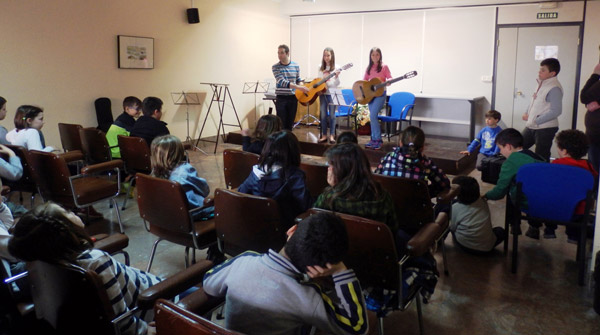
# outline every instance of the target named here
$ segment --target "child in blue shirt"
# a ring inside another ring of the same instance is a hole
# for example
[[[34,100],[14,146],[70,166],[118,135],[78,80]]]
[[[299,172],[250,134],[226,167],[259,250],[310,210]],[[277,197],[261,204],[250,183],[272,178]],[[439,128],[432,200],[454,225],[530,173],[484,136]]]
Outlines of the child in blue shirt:
[[[468,147],[466,151],[461,151],[460,154],[469,155],[476,149],[479,144],[481,145],[477,159],[476,166],[477,170],[481,170],[481,163],[483,158],[493,156],[499,154],[499,148],[496,146],[495,141],[496,135],[503,129],[497,125],[501,118],[501,114],[495,110],[490,110],[485,114],[486,122],[486,126],[479,132],[477,136]]]

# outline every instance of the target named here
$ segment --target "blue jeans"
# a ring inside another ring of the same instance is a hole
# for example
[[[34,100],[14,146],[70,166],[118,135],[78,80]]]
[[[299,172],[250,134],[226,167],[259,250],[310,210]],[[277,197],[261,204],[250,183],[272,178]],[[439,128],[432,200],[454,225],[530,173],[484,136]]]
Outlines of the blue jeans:
[[[320,116],[321,136],[327,136],[328,122],[329,121],[330,136],[335,134],[336,118],[335,114],[336,106],[330,105],[333,101],[331,95],[327,94],[324,94],[319,97],[320,101]]]
[[[386,100],[386,93],[384,92],[383,96],[375,97],[368,105],[370,113],[371,140],[381,140],[381,131],[379,123],[378,118],[379,113],[383,106]]]

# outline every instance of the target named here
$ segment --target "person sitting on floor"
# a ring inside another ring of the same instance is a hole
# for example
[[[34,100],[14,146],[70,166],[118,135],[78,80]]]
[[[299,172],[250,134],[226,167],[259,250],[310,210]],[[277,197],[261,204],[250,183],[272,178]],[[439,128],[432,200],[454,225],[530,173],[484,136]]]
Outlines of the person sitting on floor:
[[[131,131],[131,136],[140,137],[144,139],[147,143],[150,146],[154,138],[163,135],[168,135],[170,133],[165,122],[161,121],[162,115],[162,108],[163,104],[162,100],[156,97],[148,97],[143,100],[142,107],[143,114],[135,123]]]
[[[243,151],[254,153],[260,155],[264,146],[266,139],[273,133],[280,131],[282,128],[282,121],[277,115],[267,114],[258,119],[255,130],[250,137],[250,129],[242,129],[242,143]]]
[[[598,173],[593,167],[591,163],[583,158],[589,150],[588,138],[582,131],[574,129],[570,129],[568,130],[563,130],[556,135],[555,140],[560,158],[554,160],[552,163],[568,165],[582,168],[590,172],[594,176],[597,185],[598,179]],[[566,233],[568,238],[567,242],[576,244],[580,232],[579,227],[571,225],[566,225]],[[585,208],[585,201],[581,201],[576,208],[574,215],[579,218],[584,214]],[[543,236],[546,237],[546,232]]]
[[[342,261],[348,250],[348,235],[344,224],[340,218],[330,213],[320,213],[309,216],[287,231],[288,239],[285,245],[278,253],[272,250],[265,254],[246,252],[210,270],[204,277],[203,288],[208,295],[218,297],[225,297],[225,327],[248,334],[302,334],[302,327],[313,326],[328,334],[366,334],[368,329],[364,299],[359,281],[351,269],[347,269]],[[325,291],[309,278],[329,277],[333,279],[334,290]]]
[[[137,97],[129,96],[123,100],[123,112],[114,122],[107,131],[106,136],[108,143],[111,148],[111,156],[114,158],[121,158],[120,149],[118,145],[118,136],[120,135],[129,136],[135,124],[137,118],[140,114],[142,103]]]
[[[238,188],[238,192],[271,198],[277,201],[281,215],[282,226],[286,230],[293,225],[295,217],[304,212],[311,206],[312,200],[305,179],[305,173],[299,168],[301,160],[299,144],[295,135],[288,130],[284,130],[270,135],[265,144],[258,164],[254,166],[251,173]]]
[[[491,251],[504,240],[505,234],[504,228],[500,227],[492,227],[490,212],[488,205],[480,196],[480,192],[479,185],[476,179],[468,176],[456,176],[451,183],[460,185],[460,192],[457,198],[457,202],[452,205],[450,230],[456,243],[464,250],[473,254],[483,254]]]
[[[499,154],[499,149],[495,142],[495,136],[503,129],[497,125],[501,118],[501,114],[495,110],[491,110],[485,113],[485,120],[486,126],[478,134],[468,147],[466,151],[462,151],[459,153],[466,155],[470,155],[479,145],[480,147],[476,162],[476,169],[481,171],[483,158],[493,156]]]

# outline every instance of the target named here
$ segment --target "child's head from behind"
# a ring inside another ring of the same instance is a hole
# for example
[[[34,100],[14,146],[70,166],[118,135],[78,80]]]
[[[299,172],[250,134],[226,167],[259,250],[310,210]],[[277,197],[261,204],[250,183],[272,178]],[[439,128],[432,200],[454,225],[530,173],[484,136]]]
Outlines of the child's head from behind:
[[[490,110],[485,114],[486,124],[487,126],[492,127],[492,128],[497,126],[498,123],[501,119],[501,113],[495,110]]]
[[[459,202],[463,204],[468,205],[476,201],[480,196],[480,190],[479,185],[476,179],[472,177],[466,176],[456,176],[451,182],[460,186],[460,191],[457,197]]]
[[[141,100],[136,97],[132,96],[127,96],[123,101],[123,111],[132,117],[136,117],[139,116],[142,107],[142,103]]]
[[[345,131],[338,135],[336,142],[337,144],[346,143],[354,143],[358,144],[358,140],[356,135],[353,132],[349,131]]]
[[[560,62],[555,58],[548,58],[543,60],[540,64],[540,69],[538,73],[538,76],[540,80],[544,80],[558,75],[560,71]]]
[[[161,178],[168,179],[172,171],[186,159],[184,146],[177,136],[170,135],[158,136],[152,141],[150,150],[151,156],[152,175]]]
[[[149,96],[151,97],[147,97],[143,100],[142,107],[143,115],[148,117],[152,117],[158,120],[160,120],[162,116],[162,108],[163,104],[162,100],[156,97]]]
[[[0,96],[0,120],[2,120],[6,117],[7,111],[6,106],[7,100],[4,98]]]
[[[332,146],[328,149],[325,154],[329,165],[328,170],[328,183],[332,186],[338,186],[337,189],[349,189],[357,187],[372,180],[372,176],[368,159],[363,150],[356,143],[343,143]],[[358,198],[359,194],[353,194]]]
[[[264,141],[273,133],[280,131],[282,128],[282,122],[278,115],[268,114],[261,117],[258,121],[256,127],[254,131],[254,137],[255,139]]]
[[[423,131],[419,127],[413,126],[408,126],[402,133],[399,139],[399,144],[402,148],[403,153],[411,156],[415,156],[419,154],[422,150],[424,146],[425,142],[425,135]]]
[[[20,130],[21,129],[34,128],[40,130],[44,124],[43,117],[43,110],[36,106],[27,105],[19,106],[15,115],[14,123],[16,128]]]
[[[508,158],[512,152],[516,150],[520,150],[523,146],[523,137],[520,132],[513,128],[508,128],[499,132],[495,139],[495,143],[499,148],[502,155]]]
[[[556,135],[555,139],[560,157],[570,157],[578,160],[586,155],[589,147],[589,142],[587,136],[582,131],[574,129],[568,129],[560,132]]]
[[[281,167],[285,170],[290,167],[299,167],[301,159],[299,143],[295,135],[286,129],[272,134],[268,137],[263,148],[259,162],[259,166],[267,168],[265,169],[270,171],[273,166],[277,165]]]
[[[10,253],[16,257],[25,261],[41,260],[47,262],[54,263],[64,261],[73,261],[84,251],[93,247],[93,242],[85,231],[80,218],[51,201],[37,206],[22,216],[13,229],[12,236],[8,246]]]
[[[334,214],[325,212],[312,215],[298,223],[288,231],[288,236],[292,234],[289,238],[284,248],[285,253],[295,267],[302,272],[306,272],[308,266],[312,266],[317,265],[325,268],[327,264],[335,264],[341,262],[347,254],[349,245],[347,232],[344,222]]]

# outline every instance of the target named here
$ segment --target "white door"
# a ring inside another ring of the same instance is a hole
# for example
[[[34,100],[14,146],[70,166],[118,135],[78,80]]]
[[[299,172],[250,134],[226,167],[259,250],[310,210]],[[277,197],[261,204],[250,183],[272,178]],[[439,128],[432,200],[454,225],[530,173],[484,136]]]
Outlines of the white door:
[[[537,86],[536,81],[541,60],[548,57],[555,57],[560,61],[561,69],[558,78],[563,88],[563,106],[562,113],[559,119],[559,130],[572,128],[573,106],[575,95],[575,85],[579,37],[579,26],[544,26],[542,27],[516,27],[500,28],[498,38],[498,50],[494,106],[502,115],[502,120],[505,126],[514,128],[520,131],[524,129],[526,123],[522,119],[522,115],[527,109]],[[557,157],[556,148],[552,148],[552,157]]]

